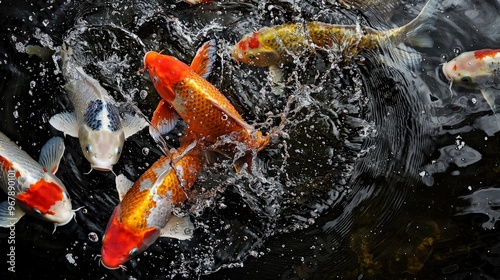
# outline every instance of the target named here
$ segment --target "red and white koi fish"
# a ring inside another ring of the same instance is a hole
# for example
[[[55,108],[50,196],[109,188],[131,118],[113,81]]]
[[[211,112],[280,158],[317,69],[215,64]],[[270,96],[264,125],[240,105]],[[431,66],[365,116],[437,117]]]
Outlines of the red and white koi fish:
[[[151,123],[158,127],[160,132],[164,134],[174,127],[179,115],[186,122],[188,134],[193,135],[197,139],[202,139],[210,143],[215,143],[223,136],[227,136],[236,142],[245,144],[248,149],[262,150],[270,141],[271,133],[267,136],[263,136],[261,132],[255,129],[244,120],[227,98],[205,79],[210,74],[215,58],[215,41],[213,40],[204,44],[198,51],[190,67],[172,56],[162,54],[152,51],[145,54],[144,61],[144,68],[138,72],[148,71],[155,87],[162,99],[155,112]]]
[[[64,86],[75,109],[75,112],[65,112],[54,115],[49,122],[56,129],[79,139],[83,154],[90,163],[92,169],[104,171],[111,171],[114,164],[118,161],[122,151],[125,139],[144,128],[148,124],[142,116],[126,114],[121,118],[118,105],[104,88],[95,79],[88,75],[72,56],[72,50],[63,45],[61,49],[62,65],[63,74],[67,82]]]
[[[57,226],[65,225],[74,217],[74,213],[70,199],[64,184],[54,175],[58,169],[58,165],[65,149],[63,139],[59,137],[55,137],[49,140],[43,147],[41,151],[39,163],[32,159],[26,152],[22,150],[5,135],[0,132],[0,184],[2,188],[8,195],[8,200],[0,203],[0,226],[5,227],[10,227],[19,221],[26,213],[40,219],[53,223]]]
[[[495,98],[500,92],[500,76],[497,74],[500,73],[500,49],[484,49],[461,53],[460,55],[448,62],[443,64],[442,69],[445,76],[447,78],[451,85],[458,85],[462,87],[480,90],[483,96],[489,105],[492,111],[496,112]]]
[[[163,156],[157,161],[134,183],[130,182],[122,175],[117,176],[116,180],[120,195],[121,201],[116,207],[108,223],[102,242],[102,263],[106,268],[115,269],[121,267],[124,263],[146,249],[155,242],[158,237],[170,237],[182,240],[191,238],[194,227],[187,216],[182,218],[172,215],[173,207],[178,206],[187,199],[186,192],[195,182],[201,169],[200,147],[194,142],[187,146],[182,146],[169,157]]]

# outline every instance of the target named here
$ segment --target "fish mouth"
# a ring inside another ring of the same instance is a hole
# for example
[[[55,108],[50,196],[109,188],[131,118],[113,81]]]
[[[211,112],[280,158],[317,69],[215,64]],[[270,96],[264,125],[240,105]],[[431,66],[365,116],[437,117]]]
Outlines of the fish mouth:
[[[112,167],[110,166],[98,166],[92,165],[92,169],[98,170],[99,171],[108,172],[112,171]]]
[[[442,71],[441,71],[443,75],[446,79],[446,80],[450,82],[451,80],[452,82],[452,79],[450,75],[448,73],[449,63],[446,63],[446,62],[442,64]]]

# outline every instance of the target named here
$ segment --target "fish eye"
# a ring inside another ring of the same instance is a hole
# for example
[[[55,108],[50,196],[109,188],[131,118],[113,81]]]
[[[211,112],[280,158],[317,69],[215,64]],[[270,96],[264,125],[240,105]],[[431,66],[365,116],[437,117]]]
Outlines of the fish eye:
[[[88,144],[87,143],[86,148],[87,153],[92,153],[92,148],[90,144]]]
[[[153,81],[154,83],[158,83],[158,77],[157,76],[153,76]]]
[[[42,212],[38,209],[37,208],[33,208],[33,211],[36,215],[41,216],[42,216]]]
[[[118,155],[122,152],[121,151],[120,147],[117,147],[115,150],[115,154]]]
[[[255,56],[250,54],[248,55],[248,59],[252,59],[251,60],[255,59]]]
[[[69,194],[67,192],[63,192],[63,196],[66,200],[69,199]]]
[[[471,78],[469,76],[465,76],[461,78],[461,81],[467,83],[471,82]]]
[[[138,248],[136,247],[132,249],[131,249],[129,253],[130,256],[133,256],[137,254],[138,252]]]

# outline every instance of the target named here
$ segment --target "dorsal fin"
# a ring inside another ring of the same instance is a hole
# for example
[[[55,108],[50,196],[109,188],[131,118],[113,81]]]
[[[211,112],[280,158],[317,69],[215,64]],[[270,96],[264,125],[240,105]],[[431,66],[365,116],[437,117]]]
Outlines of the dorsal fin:
[[[213,65],[216,59],[216,42],[214,38],[201,46],[198,50],[190,66],[192,70],[205,79],[207,79],[211,72],[213,67]]]

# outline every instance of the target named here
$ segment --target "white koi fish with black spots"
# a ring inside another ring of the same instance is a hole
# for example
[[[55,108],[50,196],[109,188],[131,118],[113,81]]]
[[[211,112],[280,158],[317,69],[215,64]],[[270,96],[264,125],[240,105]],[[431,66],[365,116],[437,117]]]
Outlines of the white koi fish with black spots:
[[[8,196],[8,200],[4,201],[0,204],[0,227],[10,227],[19,221],[26,213],[40,219],[54,223],[57,226],[66,225],[74,216],[71,201],[64,185],[55,175],[61,158],[65,148],[63,139],[59,137],[55,137],[49,140],[43,147],[40,154],[39,162],[37,162],[24,151],[22,150],[5,135],[0,132],[0,186]]]
[[[72,55],[72,49],[63,45],[61,49],[62,71],[67,82],[64,86],[75,109],[75,112],[65,112],[54,115],[49,122],[56,129],[79,139],[84,156],[90,162],[92,170],[111,171],[114,164],[118,161],[122,151],[125,139],[147,126],[146,119],[137,115],[126,114],[121,118],[117,104],[99,82],[85,72],[82,66],[78,65]]]

